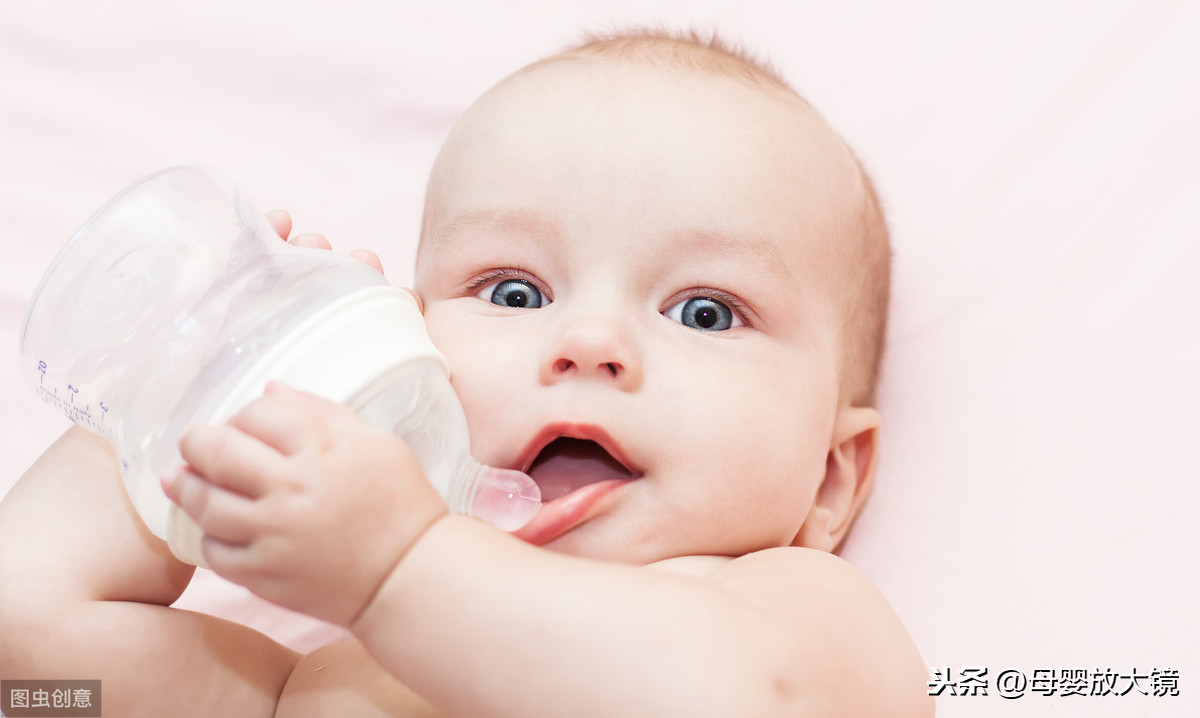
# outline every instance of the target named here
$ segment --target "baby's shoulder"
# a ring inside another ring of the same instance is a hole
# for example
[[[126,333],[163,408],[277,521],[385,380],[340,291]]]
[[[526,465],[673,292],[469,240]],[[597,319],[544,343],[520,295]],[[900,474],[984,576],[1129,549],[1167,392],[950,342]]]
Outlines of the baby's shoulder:
[[[767,580],[781,586],[814,583],[828,586],[830,581],[844,589],[874,590],[868,579],[850,563],[833,554],[803,547],[775,547],[736,557],[708,555],[695,555],[675,557],[649,564],[647,568],[696,577],[713,579],[719,582],[751,580]]]
[[[720,580],[770,579],[784,585],[818,585],[837,590],[860,590],[876,592],[875,588],[868,578],[851,563],[834,554],[805,547],[788,546],[771,548],[750,553],[731,560],[713,577]]]
[[[703,578],[709,577],[735,559],[727,556],[703,555],[690,555],[665,559],[647,565],[646,568],[676,574]]]
[[[775,547],[736,557],[701,555],[676,557],[650,564],[647,568],[710,581],[757,609],[803,616],[824,615],[822,620],[835,622],[839,616],[848,623],[858,623],[872,614],[881,623],[889,623],[899,628],[899,620],[883,595],[863,573],[846,560],[827,552],[801,547]]]
[[[899,621],[885,597],[871,581],[851,563],[833,554],[803,547],[778,547],[755,552],[732,559],[711,574],[710,579],[762,609],[800,609],[812,615],[823,615],[825,621],[841,617],[848,622],[857,623],[874,614],[882,622],[891,622],[900,627]]]
[[[710,565],[709,579],[773,625],[790,647],[797,664],[807,666],[817,682],[829,688],[845,682],[852,675],[878,675],[878,683],[864,695],[860,695],[862,686],[845,685],[843,693],[872,704],[874,708],[856,714],[882,714],[885,707],[891,716],[932,716],[932,700],[926,695],[927,672],[914,642],[884,594],[855,566],[835,555],[807,548],[785,547],[764,550]]]

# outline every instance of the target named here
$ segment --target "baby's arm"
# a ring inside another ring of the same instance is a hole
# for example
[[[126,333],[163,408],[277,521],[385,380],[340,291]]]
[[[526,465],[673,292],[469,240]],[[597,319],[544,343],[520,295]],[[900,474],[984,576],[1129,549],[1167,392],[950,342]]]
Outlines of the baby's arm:
[[[369,431],[344,410],[302,393],[278,390],[253,404],[229,426],[193,431],[183,443],[184,455],[199,474],[180,474],[169,491],[208,532],[205,554],[215,569],[268,598],[350,627],[380,664],[452,716],[757,715],[931,715],[924,666],[900,622],[877,591],[848,564],[828,554],[797,548],[772,549],[736,559],[675,560],[665,567],[705,567],[688,575],[564,556],[529,545],[470,518],[450,515],[430,504],[431,489],[398,438]]]
[[[165,545],[145,528],[124,492],[112,448],[101,438],[77,427],[69,429],[22,477],[0,504],[0,674],[4,679],[101,679],[104,714],[127,716],[272,716],[280,692],[299,656],[250,629],[206,615],[168,608],[190,581],[194,568],[174,560]]]
[[[541,716],[685,715],[690,716],[932,716],[924,666],[904,628],[878,592],[846,562],[828,554],[801,548],[772,549],[730,560],[715,558],[698,576],[592,561],[542,551],[463,516],[440,519],[409,551],[352,629],[378,661],[452,715]]]

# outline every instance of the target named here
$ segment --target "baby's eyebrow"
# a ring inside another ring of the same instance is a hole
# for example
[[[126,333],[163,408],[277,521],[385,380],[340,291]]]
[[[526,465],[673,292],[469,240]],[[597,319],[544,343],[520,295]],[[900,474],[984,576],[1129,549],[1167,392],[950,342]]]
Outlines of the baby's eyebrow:
[[[561,234],[559,225],[534,210],[523,209],[488,209],[467,211],[452,220],[437,233],[443,250],[452,250],[471,234],[471,230],[480,230],[527,240],[552,240]],[[678,231],[672,238],[671,251],[690,252],[695,251],[733,259],[752,257],[763,269],[789,281],[795,278],[781,255],[777,244],[765,237],[722,230],[710,230],[690,228]]]
[[[794,276],[783,259],[775,242],[763,237],[732,232],[694,229],[682,232],[676,238],[679,243],[676,248],[702,251],[722,257],[739,258],[749,256],[757,258],[765,270],[772,272],[786,280],[793,280]]]
[[[512,209],[490,210],[471,210],[455,218],[440,230],[438,239],[451,247],[456,244],[471,230],[484,230],[514,236],[525,236],[552,237],[559,232],[556,224],[535,212],[527,209]]]

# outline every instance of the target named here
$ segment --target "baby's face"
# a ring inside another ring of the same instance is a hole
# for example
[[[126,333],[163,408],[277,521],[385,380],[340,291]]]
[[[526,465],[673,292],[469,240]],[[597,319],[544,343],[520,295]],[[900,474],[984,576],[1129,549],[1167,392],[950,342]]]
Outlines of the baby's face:
[[[855,177],[849,155],[829,129],[794,98],[723,77],[590,60],[552,62],[514,77],[481,99],[452,133],[434,169],[416,278],[431,336],[450,361],[453,383],[467,414],[475,457],[486,464],[529,471],[543,489],[543,511],[519,535],[556,551],[641,563],[692,554],[734,555],[794,542],[823,476],[839,401],[841,304],[837,276],[842,267],[834,238]]]

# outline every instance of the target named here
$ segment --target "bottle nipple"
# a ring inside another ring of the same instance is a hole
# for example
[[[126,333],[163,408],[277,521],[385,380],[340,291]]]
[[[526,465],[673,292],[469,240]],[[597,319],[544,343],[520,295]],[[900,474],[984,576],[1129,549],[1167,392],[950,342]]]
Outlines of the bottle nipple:
[[[503,531],[513,531],[523,526],[539,511],[542,504],[540,490],[532,478],[518,471],[483,466],[479,480],[479,486],[469,513]]]

